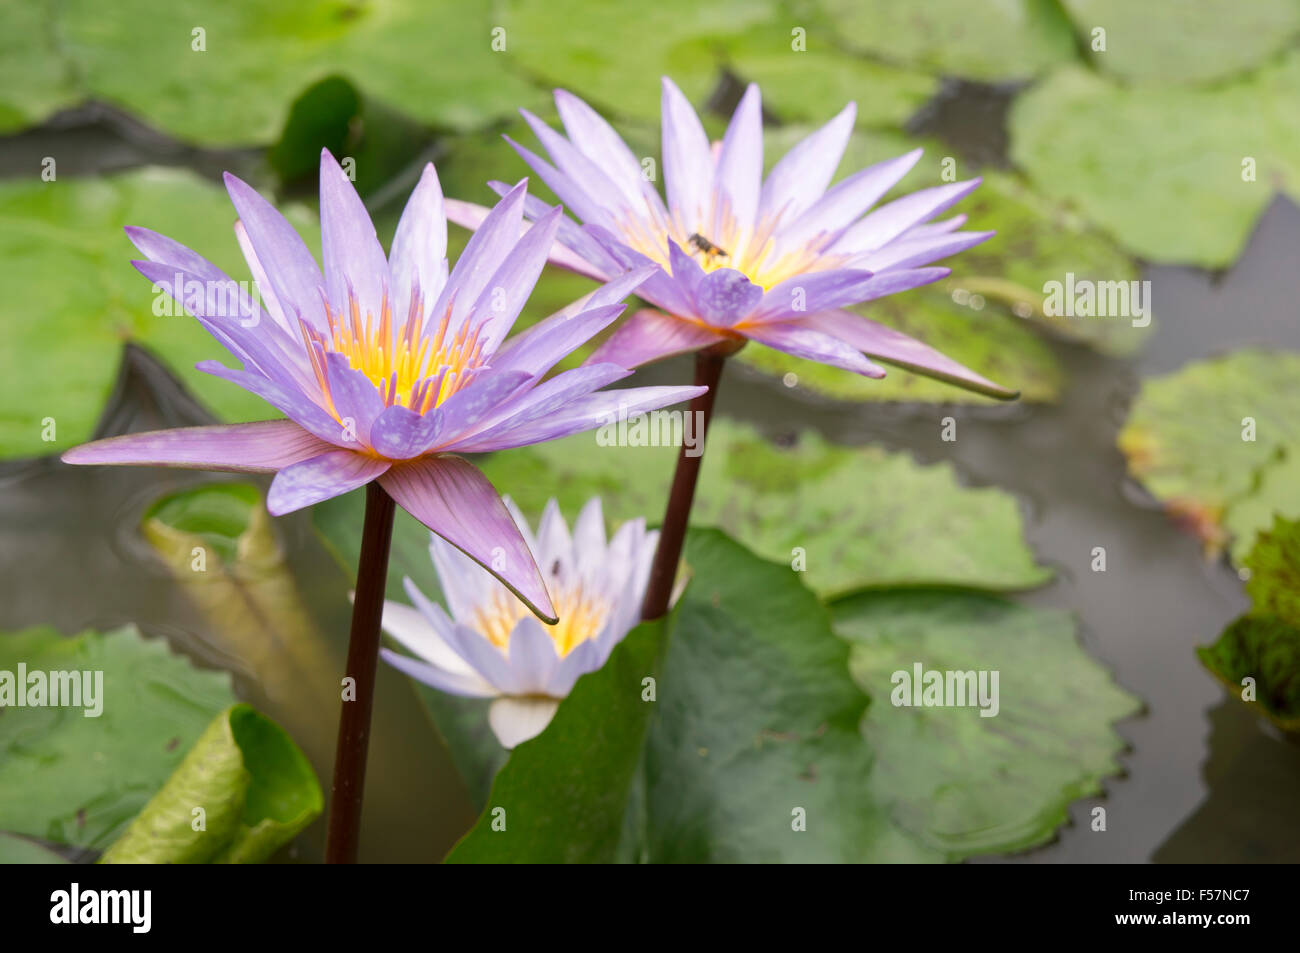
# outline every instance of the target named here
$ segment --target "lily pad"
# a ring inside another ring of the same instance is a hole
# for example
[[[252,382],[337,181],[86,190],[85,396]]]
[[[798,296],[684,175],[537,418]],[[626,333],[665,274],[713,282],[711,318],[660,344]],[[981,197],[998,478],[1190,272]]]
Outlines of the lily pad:
[[[1190,3],[1164,4],[1136,3],[1125,0],[1061,0],[1083,40],[1082,46],[1096,68],[1133,83],[1174,84],[1215,82],[1252,68],[1285,48],[1300,32],[1300,6],[1290,0],[1255,0],[1247,5],[1231,0],[1196,0]],[[1105,50],[1094,50],[1094,29],[1105,29]]]
[[[1250,574],[1246,589],[1252,600],[1254,612],[1275,617],[1293,626],[1300,627],[1300,520],[1278,517],[1269,531],[1260,534],[1245,561]]]
[[[1101,778],[1120,772],[1117,756],[1126,746],[1111,724],[1138,711],[1140,702],[1117,686],[1079,645],[1072,616],[1058,610],[1028,607],[986,592],[921,588],[865,592],[832,605],[836,632],[853,643],[850,667],[856,681],[874,699],[863,720],[863,733],[877,756],[871,779],[871,797],[890,808],[892,818],[931,848],[957,857],[1022,849],[1047,841],[1068,818],[1068,806],[1073,800],[1101,793]],[[896,705],[893,701],[911,700],[917,664],[924,672],[990,673],[983,685],[989,692],[961,708]]]
[[[10,340],[0,356],[0,400],[7,409],[0,417],[0,456],[48,455],[89,439],[112,388],[124,341],[135,341],[162,355],[200,399],[226,420],[245,421],[278,416],[272,407],[242,389],[193,368],[199,360],[230,357],[200,325],[164,295],[155,295],[150,284],[129,265],[137,254],[121,230],[125,224],[145,225],[192,247],[227,271],[234,280],[251,280],[232,231],[236,215],[223,190],[183,171],[145,169],[105,178],[0,183],[0,278],[10,290]],[[312,232],[310,215],[291,207],[290,218],[306,233]]]
[[[183,0],[160,7],[145,0],[123,0],[110,8],[92,0],[69,0],[58,5],[56,24],[65,67],[76,72],[84,97],[110,101],[178,138],[207,145],[266,143],[276,138],[287,115],[286,104],[304,89],[331,74],[342,74],[367,93],[422,122],[454,130],[481,127],[541,98],[517,69],[510,50],[493,50],[495,19],[487,6],[469,8],[452,0],[391,0],[380,5],[343,0],[293,0],[269,8],[255,0],[232,0],[216,5],[196,0]]]
[[[102,849],[110,844],[164,782],[215,715],[233,703],[229,674],[195,669],[160,640],[145,640],[132,626],[104,634],[88,632],[68,639],[46,626],[0,636],[0,671],[15,672],[21,662],[29,673],[57,671],[102,672],[102,714],[87,718],[82,707],[8,707],[0,718],[0,829],[57,843]]]
[[[66,859],[44,846],[28,839],[0,833],[0,864],[63,864],[70,863]]]
[[[1190,364],[1175,373],[1146,381],[1117,440],[1128,461],[1129,471],[1176,517],[1189,525],[1215,554],[1227,543],[1229,529],[1251,533],[1244,546],[1253,543],[1253,533],[1275,513],[1300,515],[1290,502],[1295,500],[1294,484],[1275,484],[1270,475],[1279,462],[1300,453],[1300,422],[1292,411],[1300,399],[1300,355],[1275,351],[1241,350],[1220,358]]]
[[[1281,458],[1266,464],[1258,473],[1253,490],[1249,495],[1235,500],[1224,514],[1223,527],[1231,536],[1230,554],[1233,563],[1239,566],[1243,565],[1260,532],[1269,529],[1277,516],[1300,517],[1300,446],[1291,445],[1278,452]]]
[[[644,629],[634,634],[606,668],[581,679],[546,732],[515,750],[497,778],[479,822],[448,857],[453,862],[497,860],[558,862],[576,857],[652,862],[935,862],[1022,848],[1048,839],[1065,818],[1069,801],[1100,791],[1100,779],[1119,770],[1114,756],[1124,746],[1110,725],[1138,707],[1082,652],[1067,614],[1021,607],[991,594],[947,589],[892,589],[860,594],[827,610],[786,566],[760,560],[718,530],[692,530],[685,555],[696,572],[670,622],[657,667]],[[889,672],[920,657],[929,665],[1000,669],[1017,694],[1007,694],[996,719],[981,719],[976,710],[898,709],[889,704]],[[628,752],[624,741],[639,730],[651,708],[643,750]],[[654,678],[654,702],[645,702],[646,678]],[[836,637],[832,621],[851,644]]]
[[[1173,87],[1124,88],[1082,69],[1061,70],[1015,99],[1010,113],[1011,156],[1043,194],[1067,202],[1130,251],[1152,261],[1223,267],[1237,259],[1260,213],[1278,191],[1300,200],[1300,132],[1291,118],[1300,112],[1300,53],[1294,52],[1246,77],[1204,89]]]
[[[1283,731],[1300,733],[1300,628],[1274,616],[1246,614],[1231,623],[1214,644],[1197,648],[1198,657],[1214,677],[1222,682],[1229,694],[1244,701]],[[1254,697],[1247,698],[1245,679],[1250,679]]]
[[[981,6],[976,12],[962,0],[927,0],[926,4],[898,3],[887,0],[820,0],[816,5],[822,21],[832,26],[848,48],[876,56],[886,62],[899,63],[940,74],[990,81],[1028,78],[1075,58],[1073,28],[1054,0],[1010,0]]]
[[[61,57],[58,36],[53,26],[54,12],[57,8],[56,0],[35,0],[24,3],[6,4],[0,15],[0,133],[14,132],[44,119],[56,111],[77,104],[82,98],[71,65]]]
[[[923,467],[909,456],[871,448],[839,448],[806,431],[791,448],[774,447],[749,428],[720,418],[712,423],[692,516],[693,525],[724,528],[765,558],[806,567],[801,576],[812,590],[827,597],[865,586],[928,582],[1016,589],[1039,585],[1051,577],[1050,570],[1038,565],[1022,537],[1022,521],[1015,499],[994,488],[963,488],[948,463]],[[488,458],[482,468],[498,489],[513,496],[527,515],[536,520],[549,496],[557,497],[564,512],[576,511],[590,496],[601,495],[607,516],[613,523],[644,515],[651,524],[659,521],[676,457],[675,447],[601,446],[599,433],[579,435]],[[627,443],[635,441],[635,430],[627,430]]]
[[[280,727],[247,704],[237,704],[220,713],[187,754],[183,762],[122,835],[100,858],[100,863],[262,863],[323,811],[323,795],[308,760]]]

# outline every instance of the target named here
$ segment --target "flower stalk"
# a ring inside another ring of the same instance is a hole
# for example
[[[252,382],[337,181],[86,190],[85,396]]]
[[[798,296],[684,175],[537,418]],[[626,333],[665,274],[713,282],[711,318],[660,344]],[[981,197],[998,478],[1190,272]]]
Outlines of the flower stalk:
[[[340,718],[329,815],[325,858],[327,863],[356,863],[357,858],[366,766],[389,556],[395,510],[394,500],[376,481],[367,485],[361,553],[359,558],[346,672],[352,680],[351,693],[345,692]]]
[[[742,342],[726,342],[696,352],[694,385],[707,387],[706,391],[690,401],[689,413],[698,415],[701,452],[691,455],[684,443],[679,454],[642,609],[643,622],[662,618],[668,611],[704,453],[707,448],[707,432],[721,375],[728,355],[734,352]]]

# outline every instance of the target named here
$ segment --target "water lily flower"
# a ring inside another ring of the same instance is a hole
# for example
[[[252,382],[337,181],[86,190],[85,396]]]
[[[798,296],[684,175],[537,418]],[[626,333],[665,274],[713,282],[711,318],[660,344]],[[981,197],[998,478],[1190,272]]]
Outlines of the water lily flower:
[[[216,470],[276,473],[266,501],[271,514],[285,514],[376,481],[393,499],[443,539],[491,571],[536,614],[554,623],[557,613],[528,546],[494,488],[475,467],[457,455],[525,446],[594,428],[622,404],[642,411],[682,401],[700,393],[695,387],[653,387],[598,391],[631,372],[604,361],[542,379],[567,354],[618,317],[622,301],[653,269],[627,269],[538,328],[506,338],[538,279],[561,221],[559,206],[525,224],[526,182],[510,190],[485,218],[453,269],[448,272],[444,199],[434,166],[428,164],[401,217],[389,256],[385,256],[370,218],[347,176],[327,151],[320,163],[322,270],[286,218],[247,184],[227,173],[226,186],[239,217],[236,234],[262,298],[261,305],[201,255],[145,227],[126,230],[145,260],[133,262],[140,272],[179,301],[243,366],[238,370],[207,360],[197,367],[259,395],[288,418],[254,423],[186,428],[118,436],[71,449],[62,456],[68,463],[176,466]]]
[[[919,160],[921,149],[871,166],[830,185],[853,128],[856,107],[851,103],[829,122],[793,147],[763,179],[762,101],[757,85],[748,86],[719,145],[711,146],[696,112],[676,85],[664,77],[662,99],[662,148],[666,203],[644,175],[641,162],[606,121],[577,96],[557,89],[555,100],[567,137],[521,109],[551,161],[512,141],[512,146],[583,224],[560,220],[552,262],[602,281],[640,264],[658,266],[636,293],[657,307],[638,311],[626,319],[590,359],[633,367],[667,356],[717,347],[724,353],[749,341],[875,378],[886,373],[871,357],[998,398],[1016,395],[906,334],[843,309],[938,280],[951,272],[930,264],[986,240],[992,232],[959,232],[965,216],[931,222],[974,189],[979,179],[927,188],[873,208]],[[463,202],[449,202],[449,219],[472,229],[485,222],[486,209]],[[524,213],[536,221],[548,213],[544,203],[532,198]]]
[[[542,566],[561,622],[546,626],[528,613],[495,578],[435,535],[429,549],[450,612],[427,598],[408,577],[404,588],[415,608],[391,600],[385,603],[382,623],[385,631],[416,657],[383,649],[381,654],[392,666],[437,689],[461,696],[495,698],[489,710],[490,725],[503,746],[509,749],[542,732],[579,677],[602,667],[614,648],[639,621],[641,603],[658,535],[640,519],[625,522],[607,543],[600,498],[593,498],[582,508],[571,534],[554,498],[547,503],[535,537],[524,517],[509,499],[506,505]]]

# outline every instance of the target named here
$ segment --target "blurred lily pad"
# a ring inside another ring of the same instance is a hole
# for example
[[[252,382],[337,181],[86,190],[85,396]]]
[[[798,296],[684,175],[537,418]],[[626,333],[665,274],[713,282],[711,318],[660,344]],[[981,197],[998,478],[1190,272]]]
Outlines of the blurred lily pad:
[[[1273,616],[1300,629],[1300,520],[1277,517],[1269,530],[1260,534],[1244,562],[1251,574],[1245,588],[1253,601],[1253,612]],[[1294,672],[1300,679],[1300,667]],[[1295,688],[1300,694],[1300,683]]]
[[[8,834],[0,833],[0,864],[65,864],[70,862],[53,851],[33,841]]]
[[[57,0],[32,0],[32,2],[6,4],[0,14],[0,133],[9,133],[43,120],[52,113],[77,103],[82,99],[71,64],[61,57],[59,40],[53,24]]]
[[[1111,724],[1138,711],[1139,700],[1114,684],[1108,673],[1089,657],[1078,641],[1072,616],[1058,610],[1026,607],[996,595],[971,590],[920,588],[863,592],[832,605],[836,632],[853,644],[849,667],[856,681],[873,699],[861,727],[876,757],[871,777],[871,796],[889,808],[892,819],[935,850],[960,857],[1022,849],[1047,841],[1067,819],[1070,802],[1101,792],[1101,778],[1120,772],[1117,756],[1126,746]],[[928,673],[973,673],[963,708],[907,705],[922,694],[914,679],[919,664],[924,686]]]
[[[1294,52],[1244,78],[1205,89],[1170,87],[1126,89],[1082,69],[1061,70],[1013,101],[1010,119],[1013,159],[1045,195],[1067,202],[1132,252],[1148,260],[1220,267],[1237,259],[1259,214],[1278,190],[1300,200],[1300,130],[1291,118],[1300,113],[1300,53]]]
[[[159,639],[144,640],[132,626],[104,634],[88,632],[67,639],[48,626],[0,635],[0,671],[16,673],[21,662],[28,672],[102,672],[101,715],[87,718],[84,707],[7,707],[0,719],[0,830],[37,837],[56,843],[101,849],[111,843],[169,776],[215,715],[234,703],[228,673],[198,670]]]
[[[182,763],[121,836],[99,860],[103,863],[262,863],[319,815],[323,807],[323,793],[308,761],[284,730],[247,704],[237,704],[220,713],[187,754]]]
[[[0,278],[10,290],[5,325],[11,337],[0,358],[0,456],[47,455],[89,439],[111,391],[125,340],[143,344],[163,357],[202,401],[227,420],[244,421],[278,416],[272,407],[242,389],[193,368],[199,360],[230,357],[200,325],[163,294],[157,295],[129,261],[138,256],[121,229],[126,224],[143,225],[172,237],[218,264],[235,280],[251,280],[232,231],[236,215],[223,190],[185,172],[150,168],[105,178],[0,183]],[[303,231],[310,247],[319,244],[309,214],[290,206],[289,217]]]
[[[266,143],[276,138],[285,120],[289,101],[325,76],[341,73],[365,92],[424,123],[452,129],[478,128],[538,100],[540,94],[517,72],[508,41],[503,49],[490,8],[443,0],[390,0],[383,2],[292,0],[269,7],[254,0],[232,0],[216,5],[198,0],[182,0],[162,6],[143,0],[123,0],[109,8],[93,0],[69,0],[58,5],[56,22],[46,28],[58,31],[64,64],[77,75],[84,96],[114,103],[180,139],[208,145]]]
[[[976,10],[962,0],[928,0],[924,3],[898,3],[891,0],[817,0],[820,19],[835,29],[845,46],[892,63],[901,63],[938,74],[990,81],[1028,78],[1075,58],[1075,40],[1071,24],[1054,0],[1012,0],[982,5]]]
[[[976,585],[999,589],[1022,589],[1044,583],[1051,571],[1039,565],[1022,538],[1022,521],[1015,499],[994,488],[963,488],[949,464],[922,466],[909,456],[871,448],[839,448],[806,431],[791,448],[775,447],[749,428],[720,418],[712,422],[692,518],[694,525],[724,528],[765,558],[804,567],[801,577],[814,592],[827,596],[866,586],[929,583]],[[537,519],[548,497],[556,496],[564,512],[575,512],[592,495],[601,495],[611,522],[642,516],[658,524],[676,456],[675,447],[602,446],[590,432],[493,457],[486,460],[482,468],[500,491],[511,495],[530,518]],[[626,442],[637,439],[629,428]]]
[[[1223,526],[1231,538],[1230,552],[1233,563],[1239,566],[1243,565],[1260,532],[1269,529],[1277,516],[1300,517],[1300,445],[1293,444],[1278,450],[1279,458],[1265,464],[1258,473],[1252,492],[1233,501],[1224,515]]]
[[[1125,0],[1061,0],[1082,38],[1082,45],[1095,67],[1130,82],[1160,84],[1209,83],[1250,69],[1292,43],[1300,31],[1300,6],[1291,0],[1254,0],[1246,5],[1233,0],[1197,0],[1168,4],[1136,3]],[[1104,28],[1105,50],[1094,49],[1094,30]]]
[[[1293,411],[1300,401],[1300,355],[1275,351],[1241,350],[1220,358],[1190,364],[1175,373],[1145,381],[1117,441],[1128,460],[1129,472],[1177,518],[1194,530],[1213,553],[1225,546],[1230,530],[1253,534],[1243,544],[1249,548],[1254,532],[1276,513],[1300,515],[1294,482],[1275,484],[1270,475],[1280,462],[1300,453],[1300,421]],[[1241,554],[1241,543],[1233,551]]]

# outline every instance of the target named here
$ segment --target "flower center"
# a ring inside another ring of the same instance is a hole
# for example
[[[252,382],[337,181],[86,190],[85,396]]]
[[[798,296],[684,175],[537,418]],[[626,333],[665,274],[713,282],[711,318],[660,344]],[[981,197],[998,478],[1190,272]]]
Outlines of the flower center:
[[[378,321],[368,311],[363,319],[357,301],[350,297],[347,314],[326,307],[330,327],[325,335],[299,322],[316,377],[331,413],[338,417],[330,390],[326,353],[339,353],[345,357],[350,367],[361,372],[376,386],[386,406],[404,405],[420,415],[439,405],[468,382],[481,362],[483,345],[482,324],[474,324],[468,315],[454,335],[449,332],[453,302],[449,302],[436,330],[426,318],[422,302],[413,302],[406,321],[398,328],[386,297]]]
[[[580,583],[558,588],[552,581],[551,588],[552,602],[559,620],[555,625],[548,625],[539,621],[551,639],[557,654],[561,659],[578,646],[599,634],[609,614],[609,608],[604,602],[591,597],[584,592]],[[500,649],[508,652],[510,638],[515,626],[520,619],[531,614],[518,599],[504,590],[494,593],[492,602],[476,609],[470,624],[494,645]]]

